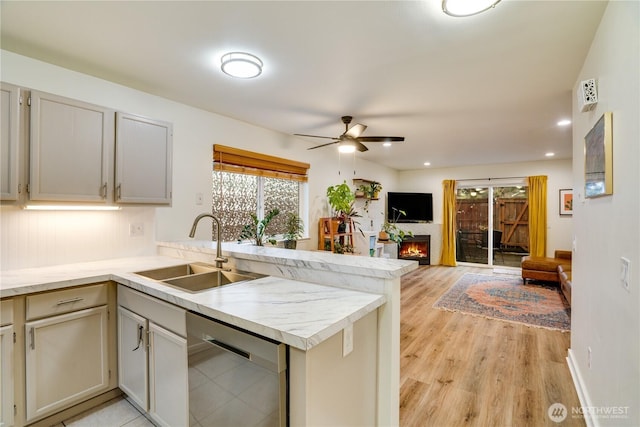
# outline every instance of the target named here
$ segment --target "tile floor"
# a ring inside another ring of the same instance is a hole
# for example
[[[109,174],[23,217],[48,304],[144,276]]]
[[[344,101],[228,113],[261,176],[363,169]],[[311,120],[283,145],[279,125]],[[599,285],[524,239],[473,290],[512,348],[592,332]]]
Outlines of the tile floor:
[[[153,427],[153,424],[148,420],[132,405],[124,398],[118,397],[92,409],[67,420],[60,424],[53,426],[54,427],[130,427]]]

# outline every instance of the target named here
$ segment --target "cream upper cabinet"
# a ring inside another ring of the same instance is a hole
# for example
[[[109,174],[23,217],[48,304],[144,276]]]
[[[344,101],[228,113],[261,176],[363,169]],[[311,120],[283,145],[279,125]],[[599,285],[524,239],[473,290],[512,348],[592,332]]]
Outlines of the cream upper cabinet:
[[[114,111],[101,107],[55,95],[31,91],[30,132],[30,171],[29,200],[53,202],[88,202],[109,203],[110,193],[113,189],[112,176],[114,137]]]
[[[119,203],[170,205],[172,189],[172,127],[170,123],[154,120],[130,114],[118,112],[116,116],[116,186],[115,201]]]
[[[0,200],[14,201],[18,200],[19,193],[23,190],[24,184],[20,182],[19,144],[20,140],[20,120],[21,92],[20,88],[3,82],[0,86],[1,97],[0,112],[0,124],[1,130],[0,139],[1,143],[0,160]]]

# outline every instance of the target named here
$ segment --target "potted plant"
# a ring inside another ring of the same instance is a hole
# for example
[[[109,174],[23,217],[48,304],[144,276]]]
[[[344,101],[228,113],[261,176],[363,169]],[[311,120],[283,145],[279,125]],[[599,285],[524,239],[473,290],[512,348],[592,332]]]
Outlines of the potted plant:
[[[253,240],[255,245],[259,246],[263,246],[265,240],[273,245],[277,243],[273,235],[267,233],[266,228],[274,217],[279,214],[279,209],[271,209],[262,220],[258,220],[257,216],[254,212],[250,214],[252,221],[250,224],[245,224],[239,237],[239,241],[247,239]]]
[[[371,200],[377,200],[379,197],[379,193],[382,189],[382,185],[378,182],[372,181],[366,184],[361,184],[358,188],[358,190],[362,195],[365,199],[363,210],[368,213],[369,204]]]
[[[298,239],[303,236],[304,228],[304,224],[302,220],[298,214],[294,212],[288,212],[285,224],[284,243],[284,247],[288,249],[296,249]]]
[[[334,185],[327,188],[327,195],[328,201],[332,209],[332,217],[338,219],[338,232],[343,232],[346,228],[345,220],[350,216],[349,213],[353,212],[353,203],[355,200],[355,194],[344,180],[342,184]]]
[[[403,241],[405,237],[410,236],[411,238],[414,234],[410,231],[405,231],[401,229],[397,226],[397,222],[400,217],[406,215],[405,211],[392,208],[393,214],[391,221],[385,220],[381,227],[381,231],[379,234],[379,240],[389,240],[393,241],[399,245]]]
[[[365,184],[361,184],[358,189],[362,192],[363,196],[369,200],[374,199],[378,199],[379,193],[382,189],[381,183],[374,181],[369,182],[371,183]]]

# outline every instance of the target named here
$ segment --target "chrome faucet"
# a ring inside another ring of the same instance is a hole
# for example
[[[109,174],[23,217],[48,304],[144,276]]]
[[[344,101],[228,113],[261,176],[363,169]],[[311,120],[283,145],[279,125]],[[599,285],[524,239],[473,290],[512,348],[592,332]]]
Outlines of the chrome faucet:
[[[200,220],[205,217],[211,217],[216,224],[217,232],[217,242],[215,264],[216,262],[216,268],[223,268],[223,263],[228,262],[228,258],[222,256],[221,241],[221,224],[219,219],[213,215],[208,213],[204,213],[197,216],[194,221],[189,235],[192,239],[195,235],[197,225]]]

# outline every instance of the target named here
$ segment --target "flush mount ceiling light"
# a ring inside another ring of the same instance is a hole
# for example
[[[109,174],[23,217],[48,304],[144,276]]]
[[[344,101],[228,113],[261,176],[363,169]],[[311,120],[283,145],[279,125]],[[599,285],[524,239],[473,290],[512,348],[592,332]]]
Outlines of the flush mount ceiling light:
[[[238,78],[254,78],[258,76],[262,73],[263,62],[257,57],[251,54],[242,52],[231,52],[222,56],[221,61],[221,68],[224,73],[230,76]]]
[[[442,0],[442,6],[443,12],[448,15],[455,17],[465,17],[475,15],[485,11],[496,6],[501,0]]]
[[[571,120],[567,119],[564,119],[557,122],[558,127],[559,126],[566,126],[571,124]]]

